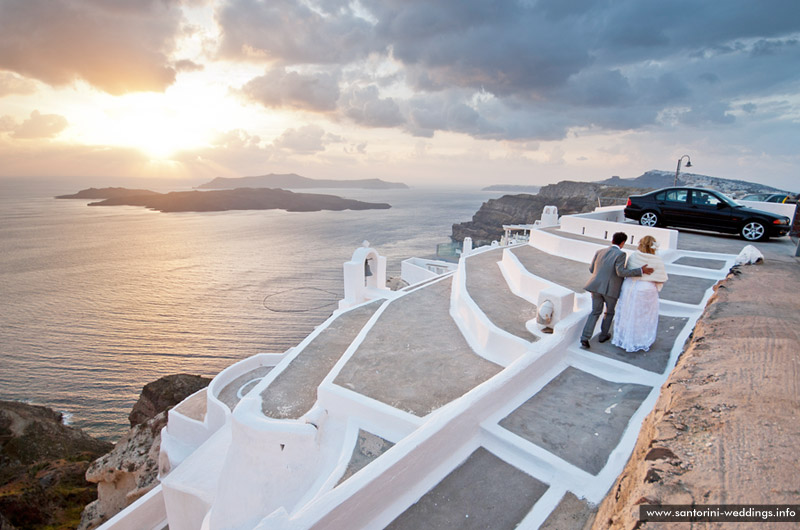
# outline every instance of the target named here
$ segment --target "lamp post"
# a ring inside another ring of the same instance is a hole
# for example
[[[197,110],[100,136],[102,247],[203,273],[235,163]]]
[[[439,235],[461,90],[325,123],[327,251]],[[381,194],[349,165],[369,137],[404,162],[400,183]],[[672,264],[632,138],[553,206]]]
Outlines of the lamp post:
[[[687,154],[688,155],[684,155],[678,159],[677,163],[677,167],[674,182],[674,186],[677,186],[679,172],[680,172],[682,160],[684,158],[688,159],[685,167],[688,168],[692,167],[691,161],[689,155]]]

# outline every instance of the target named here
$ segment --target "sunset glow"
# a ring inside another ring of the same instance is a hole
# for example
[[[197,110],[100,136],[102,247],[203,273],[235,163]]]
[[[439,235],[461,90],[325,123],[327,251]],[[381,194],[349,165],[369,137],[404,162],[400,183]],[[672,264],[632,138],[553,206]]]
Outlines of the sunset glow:
[[[143,177],[142,166],[161,160],[179,178],[200,179],[210,171],[229,176],[293,171],[314,178],[383,178],[408,182],[480,185],[495,183],[521,184],[636,176],[650,169],[671,170],[678,156],[690,152],[698,173],[753,181],[789,189],[796,188],[799,156],[793,139],[800,136],[800,21],[795,4],[777,1],[702,4],[689,17],[660,3],[633,1],[555,7],[549,2],[510,2],[490,10],[485,1],[436,5],[425,2],[340,1],[335,6],[311,1],[197,0],[121,4],[71,0],[55,4],[41,0],[2,0],[0,10],[0,177],[60,175]]]

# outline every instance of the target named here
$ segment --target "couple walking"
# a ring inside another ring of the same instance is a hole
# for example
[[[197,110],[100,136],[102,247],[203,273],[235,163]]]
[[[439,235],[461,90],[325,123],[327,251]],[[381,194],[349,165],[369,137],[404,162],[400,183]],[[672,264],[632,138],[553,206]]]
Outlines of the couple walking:
[[[597,252],[594,256],[589,269],[592,276],[584,288],[591,293],[592,310],[583,330],[580,341],[582,347],[588,349],[597,322],[605,306],[606,312],[601,324],[599,342],[607,342],[611,337],[611,325],[614,321],[612,344],[628,351],[648,350],[655,340],[658,322],[658,294],[667,277],[663,262],[655,253],[657,246],[656,240],[651,236],[645,236],[640,240],[637,251],[627,258],[623,248],[628,236],[624,232],[617,232],[612,237],[612,245]],[[618,316],[614,319],[617,308]]]

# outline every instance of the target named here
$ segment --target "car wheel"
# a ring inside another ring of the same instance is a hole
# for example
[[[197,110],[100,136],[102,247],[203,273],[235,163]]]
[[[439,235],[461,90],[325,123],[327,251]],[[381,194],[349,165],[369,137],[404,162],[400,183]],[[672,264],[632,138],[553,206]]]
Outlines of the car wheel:
[[[644,226],[653,227],[657,226],[659,223],[659,218],[657,213],[653,211],[645,211],[642,215],[639,221],[640,225]]]
[[[758,241],[765,238],[766,234],[766,230],[764,224],[759,221],[752,221],[752,220],[745,223],[740,232],[743,239],[750,241]]]

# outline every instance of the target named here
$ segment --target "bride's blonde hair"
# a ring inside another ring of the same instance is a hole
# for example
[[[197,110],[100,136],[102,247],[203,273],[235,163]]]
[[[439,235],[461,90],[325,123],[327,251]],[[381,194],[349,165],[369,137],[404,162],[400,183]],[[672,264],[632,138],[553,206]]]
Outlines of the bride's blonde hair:
[[[649,235],[645,235],[640,241],[638,245],[638,251],[649,254],[655,254],[655,249],[656,241],[654,237]]]

